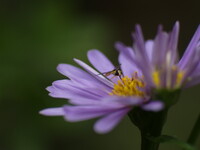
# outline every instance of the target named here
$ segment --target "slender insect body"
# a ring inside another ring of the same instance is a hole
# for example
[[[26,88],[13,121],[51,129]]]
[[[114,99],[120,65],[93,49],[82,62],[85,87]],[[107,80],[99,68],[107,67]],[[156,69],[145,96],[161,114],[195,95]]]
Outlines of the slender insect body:
[[[121,79],[122,76],[123,78],[123,73],[120,67],[121,66],[117,66],[111,71],[110,71],[102,73],[103,75],[107,77],[107,76],[112,75],[114,76],[111,78],[111,79],[117,76]]]

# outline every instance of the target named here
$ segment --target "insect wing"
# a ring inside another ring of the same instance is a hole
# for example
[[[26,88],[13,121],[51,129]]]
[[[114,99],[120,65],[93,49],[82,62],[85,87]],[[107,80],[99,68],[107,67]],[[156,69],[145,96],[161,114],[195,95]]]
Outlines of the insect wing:
[[[113,70],[108,72],[103,73],[103,75],[108,76],[112,74],[116,74],[114,73],[117,71]]]

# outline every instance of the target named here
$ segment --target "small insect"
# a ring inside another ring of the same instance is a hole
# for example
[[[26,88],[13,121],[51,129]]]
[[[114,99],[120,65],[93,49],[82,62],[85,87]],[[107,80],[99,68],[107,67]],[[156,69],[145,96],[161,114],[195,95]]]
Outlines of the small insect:
[[[102,74],[107,77],[107,76],[112,75],[114,76],[111,78],[111,79],[117,76],[121,79],[122,76],[123,78],[123,73],[120,67],[121,66],[116,66],[113,70],[106,72],[100,74]]]

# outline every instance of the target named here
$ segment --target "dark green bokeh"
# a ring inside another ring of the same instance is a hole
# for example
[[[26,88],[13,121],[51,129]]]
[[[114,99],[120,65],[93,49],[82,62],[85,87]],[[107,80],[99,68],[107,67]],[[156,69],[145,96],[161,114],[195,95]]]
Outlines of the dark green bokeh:
[[[131,1],[101,1],[83,0],[75,1],[71,0],[63,1],[38,1],[2,0],[0,4],[0,67],[1,71],[0,76],[0,114],[1,118],[0,131],[0,149],[5,150],[75,150],[83,149],[108,150],[113,149],[117,150],[126,149],[126,150],[139,149],[140,145],[139,132],[131,123],[128,118],[124,119],[117,128],[110,133],[105,135],[97,135],[92,129],[94,120],[77,123],[66,123],[62,117],[46,117],[38,115],[38,111],[44,108],[60,106],[66,103],[66,100],[54,99],[48,96],[48,92],[44,89],[48,86],[55,80],[65,78],[56,71],[56,66],[60,63],[66,63],[75,64],[72,59],[75,57],[83,60],[87,62],[86,54],[87,50],[96,48],[102,51],[117,65],[117,52],[113,49],[114,42],[119,40],[131,45],[131,33],[136,23],[141,23],[146,37],[151,39],[155,35],[157,26],[160,23],[164,24],[166,30],[169,31],[176,20],[180,20],[181,26],[180,42],[179,49],[182,54],[187,44],[200,21],[199,12],[199,1],[194,1],[189,4],[182,1],[182,3],[166,1],[159,2]],[[200,99],[199,86],[187,90],[182,93],[180,101],[170,110],[167,123],[164,129],[164,133],[177,136],[184,140],[186,139],[199,112]],[[178,149],[173,145],[162,145],[161,150],[174,149]],[[198,140],[198,147],[200,147],[200,140]]]

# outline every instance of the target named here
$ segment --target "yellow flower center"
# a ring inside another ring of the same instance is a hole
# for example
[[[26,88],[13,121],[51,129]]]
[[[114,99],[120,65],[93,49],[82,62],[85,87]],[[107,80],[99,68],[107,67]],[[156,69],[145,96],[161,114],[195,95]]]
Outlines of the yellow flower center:
[[[109,93],[110,95],[125,96],[143,96],[145,95],[144,91],[140,91],[142,90],[140,89],[145,87],[145,84],[143,80],[136,75],[131,78],[130,78],[126,76],[120,79],[117,84],[114,84],[114,87],[111,93]]]
[[[160,79],[160,75],[158,71],[154,71],[152,74],[153,81],[157,88],[158,87],[159,87],[161,83]]]
[[[161,77],[165,76],[165,84],[166,88],[171,89],[175,89],[180,87],[183,81],[183,80],[185,73],[184,71],[178,69],[177,66],[172,66],[171,69],[167,70],[167,73],[164,73],[164,76],[162,70],[155,70],[152,74],[152,78],[154,83],[157,88],[164,88],[161,82]]]

